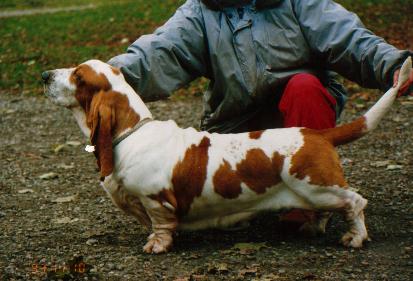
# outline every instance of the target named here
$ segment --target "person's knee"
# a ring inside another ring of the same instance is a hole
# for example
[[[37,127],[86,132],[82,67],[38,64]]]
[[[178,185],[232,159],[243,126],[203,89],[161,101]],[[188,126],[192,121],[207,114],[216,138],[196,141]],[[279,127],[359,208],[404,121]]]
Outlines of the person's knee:
[[[336,114],[335,109],[336,102],[334,98],[321,83],[318,78],[310,74],[298,74],[293,76],[287,84],[278,106],[279,111],[282,113],[284,121],[284,127],[306,127],[314,129],[320,129],[334,127]]]
[[[290,78],[289,82],[287,84],[284,94],[288,95],[292,95],[295,97],[303,98],[307,99],[314,95],[320,95],[324,89],[324,87],[320,81],[317,77],[311,74],[305,73],[297,74]]]
[[[288,104],[293,103],[298,106],[301,105],[307,107],[313,105],[317,105],[320,103],[326,103],[333,107],[335,106],[336,102],[334,98],[327,90],[316,76],[306,73],[301,73],[295,75],[290,79],[285,88],[283,95],[281,99],[281,104]]]

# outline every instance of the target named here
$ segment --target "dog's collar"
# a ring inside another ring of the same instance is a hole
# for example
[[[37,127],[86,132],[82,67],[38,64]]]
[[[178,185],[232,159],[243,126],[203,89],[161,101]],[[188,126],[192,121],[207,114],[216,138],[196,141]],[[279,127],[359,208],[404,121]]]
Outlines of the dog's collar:
[[[146,118],[145,118],[136,124],[132,129],[118,137],[114,139],[112,143],[112,147],[114,147],[131,135],[133,133],[140,129],[143,126],[149,122],[154,121],[152,118],[148,117]]]

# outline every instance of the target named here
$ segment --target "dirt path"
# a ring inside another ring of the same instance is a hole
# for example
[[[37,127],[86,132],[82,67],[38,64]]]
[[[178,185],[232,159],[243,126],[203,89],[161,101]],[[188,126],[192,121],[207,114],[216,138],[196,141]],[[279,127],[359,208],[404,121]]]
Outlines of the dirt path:
[[[61,12],[77,11],[89,9],[94,9],[98,6],[94,4],[87,4],[89,5],[75,6],[62,7],[52,8],[42,8],[28,9],[20,10],[4,11],[0,11],[0,18],[3,18],[14,17],[32,15],[43,14],[47,14]]]
[[[253,221],[249,228],[231,232],[215,230],[178,234],[173,252],[158,256],[143,254],[142,249],[148,234],[135,220],[124,215],[114,207],[100,187],[93,156],[83,151],[85,141],[69,112],[60,110],[43,97],[0,95],[0,167],[0,280],[138,280],[368,280],[413,280],[413,274],[413,129],[413,101],[398,102],[376,131],[359,141],[341,149],[347,177],[351,185],[359,190],[369,201],[366,217],[372,241],[360,250],[345,249],[337,243],[346,226],[339,216],[334,216],[324,236],[313,238],[305,237],[278,223],[275,214],[266,214]],[[197,125],[201,109],[201,99],[190,99],[183,101],[156,102],[149,106],[158,119],[176,119],[182,126]]]

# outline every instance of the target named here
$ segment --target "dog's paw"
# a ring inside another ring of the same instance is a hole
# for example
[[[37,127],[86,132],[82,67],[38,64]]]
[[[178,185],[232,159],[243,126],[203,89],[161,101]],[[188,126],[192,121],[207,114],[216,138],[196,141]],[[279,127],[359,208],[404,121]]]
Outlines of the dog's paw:
[[[168,234],[159,234],[153,233],[148,237],[148,241],[146,244],[143,248],[143,252],[150,254],[156,254],[165,253],[169,251],[172,246],[172,236]]]
[[[343,235],[342,239],[341,237],[341,242],[344,246],[348,247],[357,248],[361,248],[363,245],[363,241],[368,240],[368,236],[367,233],[363,233],[361,234],[350,231]]]

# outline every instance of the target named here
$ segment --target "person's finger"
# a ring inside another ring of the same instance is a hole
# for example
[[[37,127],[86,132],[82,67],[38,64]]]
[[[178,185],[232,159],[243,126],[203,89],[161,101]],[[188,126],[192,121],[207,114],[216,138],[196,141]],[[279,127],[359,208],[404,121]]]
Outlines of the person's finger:
[[[399,97],[406,93],[409,89],[412,84],[413,86],[413,70],[412,70],[409,75],[409,79],[401,86],[398,93],[398,97]],[[399,76],[399,73],[397,73],[397,76]],[[397,87],[397,83],[396,81],[396,85]],[[396,72],[395,75],[396,77]]]
[[[393,81],[394,81],[393,84],[393,88],[397,86],[398,82],[399,74],[400,74],[400,70],[396,70],[394,74]]]

